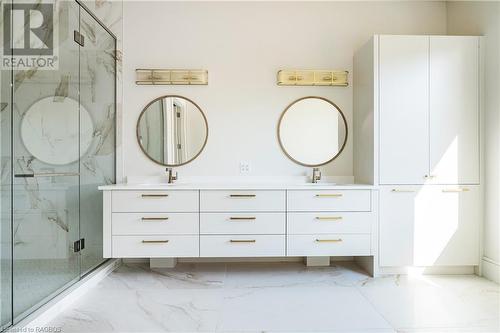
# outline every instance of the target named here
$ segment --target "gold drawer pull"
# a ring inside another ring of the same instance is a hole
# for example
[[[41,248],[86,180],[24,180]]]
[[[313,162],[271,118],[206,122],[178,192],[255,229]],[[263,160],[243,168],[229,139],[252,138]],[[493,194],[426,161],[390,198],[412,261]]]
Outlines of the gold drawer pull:
[[[164,221],[170,219],[167,217],[142,217],[141,220],[144,221]]]
[[[230,194],[230,197],[233,198],[254,198],[257,196],[254,194]]]
[[[416,192],[415,190],[405,189],[392,189],[391,192],[406,193],[412,193]]]
[[[230,242],[233,243],[254,243],[257,241],[255,240],[237,240],[231,239]]]
[[[466,192],[470,190],[467,188],[459,188],[457,189],[443,189],[442,192],[445,193],[451,193]]]
[[[330,216],[318,217],[320,216],[316,217],[316,220],[324,221],[335,220],[341,220],[344,218],[340,216]]]
[[[332,198],[341,197],[344,195],[342,194],[316,194],[316,197],[323,198]]]
[[[142,194],[141,196],[144,198],[154,198],[167,197],[170,195],[166,194]]]
[[[338,238],[340,239],[317,239],[314,241],[319,242],[342,242],[342,239]]]
[[[256,220],[256,217],[230,217],[230,220]]]
[[[142,240],[142,243],[157,244],[163,243],[167,243],[170,241],[168,240]]]

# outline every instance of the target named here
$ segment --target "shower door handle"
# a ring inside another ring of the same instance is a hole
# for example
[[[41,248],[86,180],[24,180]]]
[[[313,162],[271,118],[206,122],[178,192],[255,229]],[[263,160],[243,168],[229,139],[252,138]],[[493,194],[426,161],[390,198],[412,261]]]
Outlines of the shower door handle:
[[[19,178],[26,178],[45,177],[65,176],[78,176],[81,174],[77,173],[54,172],[52,173],[42,173],[22,174],[15,174],[14,177]]]

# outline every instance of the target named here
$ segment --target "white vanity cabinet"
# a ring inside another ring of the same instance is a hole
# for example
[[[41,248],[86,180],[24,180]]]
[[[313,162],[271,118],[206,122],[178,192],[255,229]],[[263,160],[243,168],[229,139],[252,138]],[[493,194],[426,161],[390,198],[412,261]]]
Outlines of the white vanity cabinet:
[[[287,192],[287,226],[288,230],[287,247],[287,253],[291,256],[368,256],[372,254],[371,247],[371,238],[372,228],[376,219],[372,206],[371,190],[294,190]]]
[[[199,256],[199,196],[198,191],[192,190],[167,191],[161,190],[134,190],[130,191],[104,191],[104,257],[123,258],[132,258],[193,257]]]
[[[317,186],[304,184],[303,186],[249,189],[245,188],[208,188],[192,186],[174,185],[168,190],[162,190],[162,185],[145,187],[124,185],[103,186],[104,210],[104,256],[111,258],[164,258],[187,257],[265,257],[306,256],[322,257],[339,256],[373,256],[373,231],[376,227],[376,207],[373,203],[373,191],[370,186],[332,186],[316,189]]]
[[[286,217],[285,190],[249,190],[245,191],[237,190],[200,190],[200,257],[249,257],[272,256],[286,256],[285,243]]]

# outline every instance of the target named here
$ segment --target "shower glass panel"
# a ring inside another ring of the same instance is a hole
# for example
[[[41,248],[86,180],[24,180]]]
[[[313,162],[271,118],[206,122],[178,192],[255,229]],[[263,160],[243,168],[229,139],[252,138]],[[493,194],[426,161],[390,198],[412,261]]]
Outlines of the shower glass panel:
[[[82,10],[80,16],[80,31],[84,38],[84,46],[80,50],[80,99],[81,105],[80,114],[81,134],[80,149],[82,156],[80,163],[80,232],[81,238],[85,239],[85,247],[81,252],[81,264],[82,272],[86,272],[103,262],[102,248],[102,194],[96,189],[99,185],[115,183],[115,38],[111,35],[86,11]],[[91,119],[94,130],[88,138],[83,126],[87,118]]]
[[[11,103],[11,71],[2,69],[0,72],[0,331],[11,325],[12,321],[12,284],[12,245],[11,238],[12,232],[11,215],[12,211],[11,202],[11,178],[12,174],[11,164],[12,160],[11,141],[12,132],[10,107]],[[0,25],[0,45],[3,45],[4,40],[3,21]],[[4,50],[3,57],[10,58],[10,50]],[[8,5],[10,1],[0,1],[1,6]]]
[[[2,60],[8,59],[12,65],[0,67],[0,310],[0,331],[18,322],[90,271],[105,261],[102,256],[102,196],[96,186],[115,182],[115,104],[116,38],[78,1],[58,0],[16,1],[0,0],[2,11],[0,18],[0,43],[3,47]],[[13,65],[20,49],[29,49],[28,57],[39,59],[47,55],[43,46],[49,46],[53,39],[53,56],[57,57],[57,64],[50,68],[34,64]],[[44,22],[43,29],[33,32],[32,26]],[[34,19],[33,24],[24,21]]]
[[[79,45],[73,41],[73,32],[79,30],[79,5],[73,1],[58,1],[56,4],[53,37],[59,60],[56,69],[43,69],[35,67],[13,70],[12,122],[13,152],[13,299],[13,312],[14,322],[30,313],[62,289],[80,278],[80,256],[73,248],[74,241],[79,240],[79,190],[80,158],[79,55]],[[13,15],[13,32],[23,28],[23,22]]]

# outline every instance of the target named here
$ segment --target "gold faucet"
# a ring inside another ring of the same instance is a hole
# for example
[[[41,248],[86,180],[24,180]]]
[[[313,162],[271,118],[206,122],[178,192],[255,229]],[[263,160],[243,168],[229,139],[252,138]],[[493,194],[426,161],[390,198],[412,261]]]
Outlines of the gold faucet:
[[[171,184],[175,182],[173,181],[176,181],[178,177],[177,174],[177,172],[174,173],[172,168],[166,168],[166,170],[168,177],[168,183]]]
[[[317,183],[320,179],[321,181],[321,170],[320,172],[319,168],[313,168],[312,183]]]

